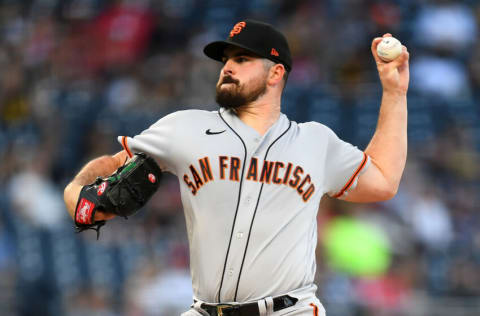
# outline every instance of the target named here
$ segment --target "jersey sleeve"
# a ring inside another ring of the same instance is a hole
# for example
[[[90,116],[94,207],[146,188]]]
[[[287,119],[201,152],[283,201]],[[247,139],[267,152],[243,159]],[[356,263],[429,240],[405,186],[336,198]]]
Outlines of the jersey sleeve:
[[[119,142],[130,157],[136,152],[143,152],[153,157],[157,162],[162,170],[176,174],[175,173],[175,167],[174,163],[175,159],[173,156],[174,152],[175,138],[175,130],[177,123],[174,112],[162,118],[141,133],[133,137],[121,136],[117,138]]]
[[[346,194],[357,185],[358,178],[368,167],[370,163],[369,157],[365,153],[349,143],[346,142],[337,137],[335,133],[329,129],[328,132],[328,142],[325,165],[325,185],[327,193],[331,196],[337,198]]]

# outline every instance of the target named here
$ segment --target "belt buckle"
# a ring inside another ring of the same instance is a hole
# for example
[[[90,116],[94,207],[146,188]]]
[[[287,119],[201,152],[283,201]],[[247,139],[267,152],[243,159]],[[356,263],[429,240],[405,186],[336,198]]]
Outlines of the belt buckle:
[[[216,305],[217,311],[217,315],[219,316],[223,316],[223,309],[229,308],[233,306],[230,305],[222,304],[218,305]]]

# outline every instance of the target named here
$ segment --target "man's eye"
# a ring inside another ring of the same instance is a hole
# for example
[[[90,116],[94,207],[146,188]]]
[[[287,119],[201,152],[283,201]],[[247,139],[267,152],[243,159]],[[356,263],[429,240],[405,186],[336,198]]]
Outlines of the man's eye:
[[[238,57],[233,57],[232,60],[233,60],[237,63],[242,63],[248,61],[248,58],[243,56],[236,56]],[[229,59],[230,58],[224,57],[221,62],[224,64],[226,64],[226,63]]]

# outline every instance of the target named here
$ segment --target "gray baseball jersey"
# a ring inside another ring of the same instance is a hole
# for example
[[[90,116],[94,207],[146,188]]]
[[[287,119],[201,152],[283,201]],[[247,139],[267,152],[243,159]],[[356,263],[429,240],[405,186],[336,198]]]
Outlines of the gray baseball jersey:
[[[274,125],[263,136],[244,123],[231,110],[222,109],[213,112],[197,110],[179,111],[166,116],[135,137],[119,136],[119,141],[128,153],[144,152],[156,158],[162,170],[175,174],[179,180],[190,247],[190,264],[194,296],[204,302],[244,302],[283,294],[298,288],[315,287],[313,283],[316,266],[315,253],[317,238],[316,216],[321,198],[324,193],[338,197],[354,186],[359,175],[369,163],[368,157],[357,148],[341,140],[328,128],[320,123],[312,122],[297,124],[282,114]]]

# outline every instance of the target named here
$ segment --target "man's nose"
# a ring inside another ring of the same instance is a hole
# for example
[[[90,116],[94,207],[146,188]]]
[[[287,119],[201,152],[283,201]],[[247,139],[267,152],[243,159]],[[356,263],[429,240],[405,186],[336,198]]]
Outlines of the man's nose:
[[[224,65],[222,71],[224,75],[233,75],[235,73],[234,68],[233,62],[231,60],[227,60]]]

